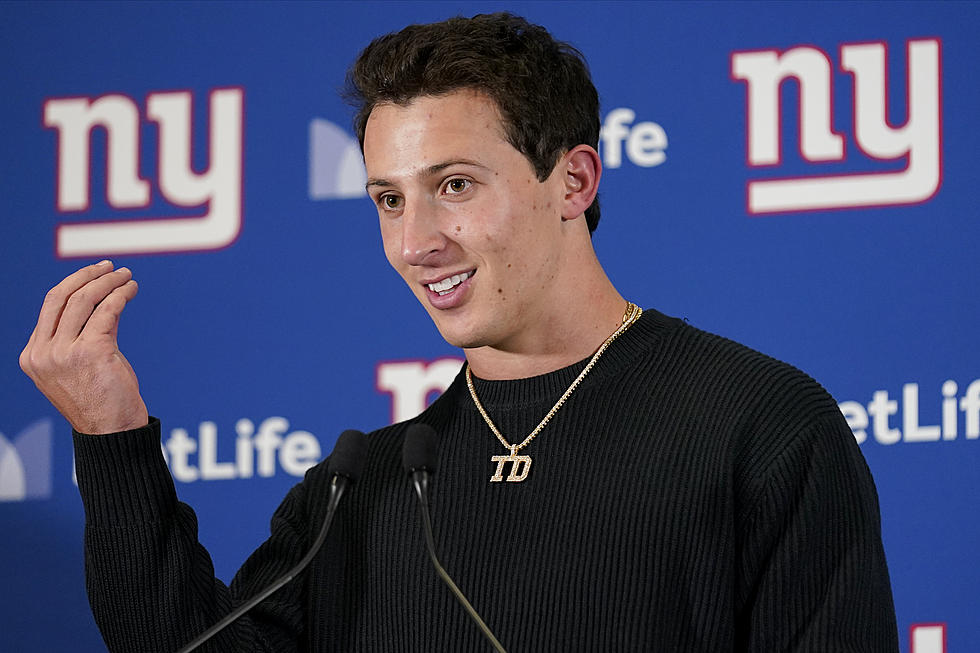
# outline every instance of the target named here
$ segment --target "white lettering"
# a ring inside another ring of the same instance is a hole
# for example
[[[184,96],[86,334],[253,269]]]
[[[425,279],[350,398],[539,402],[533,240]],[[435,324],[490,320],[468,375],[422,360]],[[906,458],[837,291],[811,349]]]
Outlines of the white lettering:
[[[663,151],[667,146],[667,139],[666,134],[662,127],[656,123],[650,122],[643,122],[637,124],[631,131],[627,144],[627,156],[635,164],[642,167],[653,167],[661,164],[667,159]]]
[[[186,429],[174,428],[162,444],[165,458],[176,481],[185,482],[259,477],[273,477],[280,468],[292,476],[301,476],[321,459],[321,445],[312,433],[302,430],[289,432],[289,421],[282,417],[269,417],[257,425],[245,417],[235,423],[234,461],[219,461],[218,450],[219,436],[217,424],[208,420],[199,423],[197,439],[190,437]]]
[[[279,433],[284,433],[288,428],[288,422],[282,417],[270,417],[263,421],[259,426],[257,434],[253,440],[258,456],[257,472],[259,476],[270,477],[275,474],[276,464],[276,453],[283,441]]]
[[[868,412],[873,418],[873,431],[875,439],[882,444],[894,444],[901,440],[901,430],[890,428],[889,423],[889,417],[897,413],[898,409],[897,401],[889,400],[887,390],[874,391],[872,402],[868,404]]]
[[[148,120],[159,124],[158,171],[161,195],[174,205],[186,207],[205,206],[202,216],[62,223],[57,227],[56,248],[58,257],[84,257],[98,255],[207,250],[228,246],[236,239],[242,224],[242,168],[243,92],[241,88],[215,89],[210,94],[209,141],[209,166],[205,173],[195,173],[191,166],[191,94],[187,92],[161,92],[148,94],[146,111]],[[44,106],[45,125],[58,130],[58,169],[57,208],[62,211],[86,210],[89,205],[90,135],[93,126],[103,126],[108,133],[107,164],[107,201],[114,208],[149,206],[149,184],[138,176],[140,142],[138,110],[132,100],[120,95],[108,95],[92,100],[88,98],[65,98],[49,100]]]
[[[862,151],[874,158],[892,160],[907,158],[906,169],[894,172],[828,175],[750,181],[747,188],[749,212],[756,214],[806,210],[910,204],[928,200],[938,190],[941,178],[940,40],[924,39],[907,42],[908,115],[904,125],[896,129],[887,124],[885,47],[883,43],[843,44],[840,49],[841,67],[854,77],[855,139]],[[802,157],[813,162],[843,159],[843,142],[831,129],[832,106],[830,64],[825,54],[804,45],[779,54],[770,50],[734,53],[731,58],[732,77],[747,82],[748,165],[772,165],[780,163],[780,83],[789,76],[800,80],[800,144]]]
[[[958,390],[957,384],[952,380],[948,380],[943,383],[942,390],[943,399],[942,404],[942,435],[944,440],[955,440],[958,434],[957,417],[957,401],[956,397]]]
[[[295,476],[302,476],[307,470],[318,462],[321,456],[319,441],[310,433],[305,431],[295,431],[285,438],[279,452],[279,462],[283,469],[288,473]]]
[[[463,361],[456,358],[443,358],[427,363],[419,361],[391,362],[379,363],[376,372],[376,383],[378,390],[392,394],[392,407],[391,418],[393,423],[413,418],[425,409],[428,397],[434,393],[442,393],[451,383],[460,370]]]
[[[235,478],[235,471],[233,463],[225,462],[217,463],[217,425],[213,422],[207,421],[201,423],[199,427],[199,456],[200,476],[202,480],[222,480]]]
[[[175,479],[182,482],[190,482],[198,480],[199,475],[197,468],[189,464],[189,455],[197,450],[197,442],[190,438],[186,430],[178,428],[171,431],[171,436],[165,444],[166,450],[170,455],[170,463],[171,471]]]
[[[130,98],[120,95],[106,95],[94,100],[86,98],[65,98],[48,100],[44,105],[44,126],[58,130],[58,152],[56,205],[59,211],[84,211],[90,207],[90,140],[92,129],[97,126],[105,128],[107,139],[106,166],[106,193],[109,204],[120,209],[147,206],[150,200],[149,183],[139,177],[139,113],[135,103]]]
[[[913,624],[910,628],[910,653],[946,653],[946,624]]]
[[[919,421],[918,383],[908,383],[903,386],[903,413],[904,441],[909,442],[921,442],[938,441],[941,435],[939,426],[920,426]]]
[[[781,163],[781,109],[780,86],[787,77],[794,77],[799,83],[800,146],[803,157],[810,161],[824,161],[841,160],[844,154],[843,138],[833,132],[831,124],[832,103],[831,90],[831,64],[826,54],[812,47],[804,46],[793,48],[781,54],[774,50],[734,53],[731,58],[732,77],[747,82],[748,157],[751,166],[773,165]]]
[[[619,168],[622,163],[622,156],[621,143],[629,134],[629,128],[625,125],[635,120],[635,112],[627,108],[616,108],[607,114],[600,131],[600,141],[602,148],[602,158],[604,165],[608,168]]]
[[[968,387],[964,397],[960,401],[960,408],[965,414],[965,435],[967,439],[975,439],[980,438],[980,378],[971,383]]]
[[[237,434],[236,445],[236,458],[237,474],[239,478],[252,478],[254,471],[254,451],[251,438],[254,433],[254,424],[246,418],[242,418],[236,422],[235,429]]]
[[[887,390],[875,390],[867,407],[856,401],[841,401],[839,407],[853,433],[858,445],[867,442],[869,421],[875,442],[884,445],[891,445],[899,442],[914,443],[955,441],[961,432],[959,424],[959,412],[964,413],[964,426],[962,430],[967,440],[980,439],[980,378],[971,382],[962,396],[957,395],[960,387],[954,380],[948,379],[941,385],[941,398],[935,403],[927,401],[926,406],[938,406],[941,417],[940,424],[920,424],[920,387],[918,383],[905,383],[902,388],[902,402],[891,399]],[[891,417],[900,413],[901,429],[892,426]]]
[[[622,167],[622,145],[625,141],[627,158],[636,165],[643,167],[652,167],[662,164],[666,159],[665,150],[668,144],[666,133],[660,125],[654,122],[640,122],[631,128],[627,126],[635,120],[636,115],[634,111],[628,108],[619,108],[611,110],[606,116],[600,132],[600,153],[605,167],[612,169]]]

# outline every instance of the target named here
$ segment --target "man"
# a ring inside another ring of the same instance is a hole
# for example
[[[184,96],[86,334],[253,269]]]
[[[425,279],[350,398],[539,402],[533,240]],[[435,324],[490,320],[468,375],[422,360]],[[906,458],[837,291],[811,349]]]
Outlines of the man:
[[[517,17],[501,14],[412,27],[376,40],[361,54],[349,77],[359,108],[356,124],[388,259],[419,299],[447,341],[464,349],[468,365],[445,394],[417,419],[439,432],[439,467],[432,504],[442,562],[504,646],[512,650],[805,651],[896,651],[897,639],[873,482],[835,402],[812,380],[789,366],[624,300],[606,277],[590,244],[597,217],[599,102],[578,52]],[[132,370],[114,345],[120,311],[137,290],[129,271],[104,262],[75,272],[49,293],[20,364],[74,426],[79,486],[85,506],[88,589],[95,615],[111,650],[173,651],[287,570],[304,554],[321,522],[329,479],[321,464],[288,494],[273,519],[271,538],[245,563],[229,589],[214,579],[209,557],[197,542],[195,514],[177,499],[159,448],[159,421],[149,419]],[[404,423],[371,434],[367,467],[304,580],[291,583],[213,641],[214,651],[485,650],[488,645],[427,564],[414,498],[399,466]]]

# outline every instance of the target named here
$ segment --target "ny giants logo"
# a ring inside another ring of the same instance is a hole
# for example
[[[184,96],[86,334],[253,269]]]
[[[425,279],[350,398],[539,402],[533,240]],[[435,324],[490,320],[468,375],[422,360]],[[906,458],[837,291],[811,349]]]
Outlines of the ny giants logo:
[[[157,125],[158,141],[157,188],[164,199],[176,207],[205,207],[202,215],[173,217],[129,217],[125,219],[76,221],[57,225],[55,247],[58,258],[211,250],[226,247],[236,240],[242,225],[243,88],[217,88],[209,92],[208,169],[199,173],[192,168],[192,94],[188,91],[150,92],[145,101],[145,119]],[[69,97],[48,99],[43,106],[43,126],[57,130],[56,209],[63,214],[89,211],[92,132],[97,126],[105,130],[105,194],[108,207],[127,210],[151,207],[151,182],[139,174],[142,148],[140,112],[135,100],[119,93],[93,97]]]
[[[461,369],[463,360],[453,357],[446,357],[431,361],[420,360],[388,361],[378,363],[376,370],[376,390],[391,394],[391,422],[395,423],[413,418],[423,411],[429,403],[447,389]]]
[[[947,653],[947,625],[944,623],[923,623],[910,625],[910,642],[909,649],[910,653]]]
[[[750,180],[747,185],[748,213],[755,214],[914,204],[932,199],[941,183],[941,43],[939,39],[919,39],[906,42],[907,84],[907,117],[903,126],[894,125],[889,121],[887,59],[887,45],[883,42],[851,43],[840,46],[840,69],[853,78],[853,137],[861,152],[876,161],[904,161],[905,168],[897,171],[820,175]],[[781,139],[781,83],[792,77],[799,83],[799,144],[801,159],[811,163],[845,161],[845,137],[832,126],[833,106],[832,64],[828,54],[812,46],[797,46],[782,52],[773,49],[736,52],[730,58],[732,79],[746,83],[747,161],[751,167],[779,166],[782,162]]]

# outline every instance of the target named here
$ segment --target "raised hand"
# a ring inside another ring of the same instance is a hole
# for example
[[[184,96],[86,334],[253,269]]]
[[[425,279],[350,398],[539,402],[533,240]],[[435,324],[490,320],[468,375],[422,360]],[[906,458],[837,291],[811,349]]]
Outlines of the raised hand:
[[[131,366],[117,347],[117,333],[120,315],[126,304],[136,295],[138,287],[127,267],[114,270],[111,261],[102,262],[79,269],[49,291],[44,300],[37,324],[19,359],[20,366],[76,431],[88,434],[106,434],[145,426],[148,421],[147,409],[139,392],[138,380]]]

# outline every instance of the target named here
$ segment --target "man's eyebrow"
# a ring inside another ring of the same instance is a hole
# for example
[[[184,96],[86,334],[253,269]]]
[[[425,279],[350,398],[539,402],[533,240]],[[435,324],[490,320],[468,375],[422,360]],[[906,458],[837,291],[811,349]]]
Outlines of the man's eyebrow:
[[[432,165],[419,171],[417,176],[422,177],[430,176],[436,174],[449,167],[456,165],[465,165],[480,168],[486,170],[490,169],[486,166],[473,160],[465,159],[452,159]],[[395,186],[394,182],[388,180],[383,178],[373,178],[368,180],[365,186],[365,190],[375,187],[390,187]]]
[[[395,185],[393,183],[385,179],[369,179],[365,185],[365,191],[369,190],[372,186],[383,187],[390,187]]]
[[[426,176],[434,174],[454,165],[464,165],[476,167],[486,170],[489,168],[475,161],[467,159],[453,159],[430,166],[421,172],[421,176]]]

